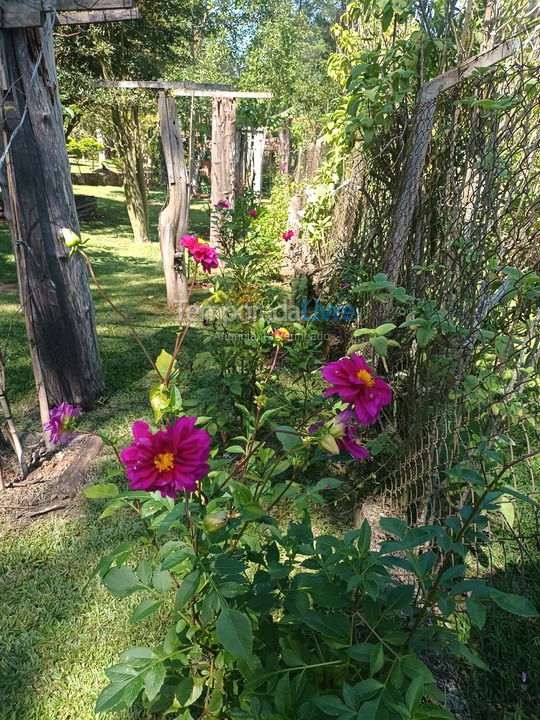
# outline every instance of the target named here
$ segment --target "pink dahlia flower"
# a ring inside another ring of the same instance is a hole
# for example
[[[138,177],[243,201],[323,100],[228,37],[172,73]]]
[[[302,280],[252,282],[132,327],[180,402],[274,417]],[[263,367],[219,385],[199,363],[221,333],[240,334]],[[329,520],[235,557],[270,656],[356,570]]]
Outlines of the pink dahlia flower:
[[[230,207],[230,203],[226,200],[220,200],[215,206],[216,209],[229,209]]]
[[[327,432],[322,434],[320,442],[321,447],[327,451],[330,455],[336,455],[342,452],[349,452],[354,459],[364,459],[370,456],[369,452],[358,440],[359,428],[350,422],[353,412],[348,410],[342,412],[334,418],[326,425]],[[313,434],[326,426],[322,421],[310,426],[309,433]]]
[[[295,234],[293,230],[286,230],[282,235],[283,240],[288,241],[290,241],[294,235]]]
[[[50,421],[44,424],[44,428],[49,434],[51,442],[58,444],[65,444],[76,437],[77,433],[73,431],[76,418],[82,413],[82,408],[78,408],[74,407],[68,403],[64,402],[57,407],[50,410]]]
[[[130,481],[130,488],[134,490],[160,491],[163,496],[175,497],[182,491],[195,492],[199,481],[205,476],[209,469],[207,462],[210,451],[210,436],[205,430],[194,428],[197,418],[181,417],[173,425],[152,433],[148,424],[142,421],[135,422],[132,429],[135,441],[121,452],[121,460],[126,469],[126,475]]]
[[[201,241],[197,236],[191,235],[186,235],[181,238],[181,245],[187,249],[197,263],[201,264],[204,272],[209,273],[220,265],[216,249]]]
[[[249,209],[248,212],[249,215],[255,219],[258,217],[258,212],[254,209]]]
[[[383,407],[392,401],[392,391],[389,385],[380,378],[375,376],[363,357],[356,354],[352,354],[335,362],[328,363],[321,370],[324,379],[333,386],[325,391],[324,398],[337,393],[346,402],[352,406],[358,422],[364,425],[374,424],[380,416]]]

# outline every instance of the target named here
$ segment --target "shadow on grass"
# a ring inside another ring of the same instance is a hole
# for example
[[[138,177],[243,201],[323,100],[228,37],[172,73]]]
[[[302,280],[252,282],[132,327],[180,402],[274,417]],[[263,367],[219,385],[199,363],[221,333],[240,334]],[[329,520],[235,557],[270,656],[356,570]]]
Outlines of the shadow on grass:
[[[488,671],[467,667],[462,683],[474,720],[492,720],[495,716],[501,720],[537,720],[540,716],[540,622],[538,618],[525,618],[508,613],[491,602],[487,607],[487,620],[484,629],[471,631],[469,641],[474,649],[489,667]],[[515,562],[511,560],[513,553],[505,554],[502,560],[504,567],[490,574],[487,578],[490,585],[505,592],[522,595],[532,601],[536,607],[540,609],[540,555],[536,548],[536,554],[523,562]]]
[[[95,579],[85,586],[96,562],[123,541],[137,538],[143,531],[133,518],[119,516],[107,521],[98,521],[96,506],[87,508],[86,516],[74,520],[55,518],[26,526],[5,542],[0,560],[0,591],[4,605],[0,626],[0,720],[89,720],[94,717],[93,706],[106,681],[103,670],[115,661],[120,650],[137,645],[150,645],[158,640],[161,630],[150,623],[134,626],[127,621],[137,598],[120,601],[105,590],[100,580]],[[139,711],[113,716],[132,719],[145,717]]]

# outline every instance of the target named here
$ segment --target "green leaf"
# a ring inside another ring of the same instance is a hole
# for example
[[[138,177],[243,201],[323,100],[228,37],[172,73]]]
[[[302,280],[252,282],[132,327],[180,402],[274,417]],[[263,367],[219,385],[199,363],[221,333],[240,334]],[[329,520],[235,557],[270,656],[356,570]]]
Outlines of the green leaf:
[[[156,600],[149,598],[139,603],[131,615],[130,622],[136,623],[154,613],[160,608],[162,604],[162,600]]]
[[[379,691],[384,685],[372,677],[368,679],[361,681],[354,686],[354,692],[357,702],[363,702],[369,699]]]
[[[414,707],[418,704],[422,697],[424,693],[424,679],[420,676],[415,677],[407,688],[405,700],[406,700],[407,707],[411,712]]]
[[[142,688],[143,682],[142,677],[138,676],[123,682],[119,682],[111,684],[105,688],[100,694],[96,703],[95,710],[96,713],[117,712],[129,708],[134,702]]]
[[[339,697],[329,695],[316,698],[312,701],[318,708],[328,715],[336,717],[341,717],[343,713],[348,711],[349,709]]]
[[[103,577],[103,581],[108,590],[117,597],[124,598],[141,589],[144,587],[130,568],[125,565],[120,567],[115,567],[108,571],[106,575]]]
[[[171,363],[172,359],[172,355],[163,349],[162,350],[156,361],[156,367],[158,371],[162,378],[165,378]],[[171,375],[177,370],[177,361],[175,360],[173,364]]]
[[[249,662],[252,654],[253,640],[252,628],[248,617],[243,613],[235,609],[231,609],[227,606],[223,607],[216,624],[216,633],[218,638],[224,647],[230,654],[239,659]]]
[[[380,526],[387,532],[390,534],[398,536],[399,538],[403,538],[407,530],[407,524],[402,520],[398,518],[381,518],[379,522]]]
[[[384,664],[384,651],[382,643],[379,643],[373,647],[370,656],[370,674],[374,675],[380,671]]]
[[[508,612],[524,617],[537,617],[538,613],[531,601],[526,598],[516,594],[505,593],[498,591],[492,596],[497,605]]]
[[[284,450],[288,451],[298,446],[302,445],[302,441],[298,433],[294,428],[287,426],[277,426],[275,430],[276,435]]]
[[[418,343],[421,347],[425,347],[435,338],[437,334],[437,330],[430,326],[426,325],[418,329],[416,334],[416,338]]]
[[[371,338],[370,342],[376,352],[383,357],[387,355],[388,350],[389,342],[385,337],[381,336],[378,336]]]
[[[151,389],[149,393],[149,401],[152,408],[155,420],[159,421],[163,415],[163,411],[169,406],[169,398],[168,389],[165,384],[156,384]]]
[[[174,606],[175,611],[182,609],[193,597],[198,587],[200,578],[200,572],[196,570],[187,575],[180,584],[176,594]]]
[[[379,335],[385,335],[392,331],[392,330],[396,329],[396,325],[395,325],[391,323],[386,323],[381,325],[376,328],[376,333]]]
[[[152,580],[152,584],[155,589],[162,593],[165,593],[172,588],[173,582],[169,572],[157,569],[153,572]]]
[[[515,523],[515,507],[514,503],[510,501],[509,496],[503,495],[499,504],[498,509],[511,529],[513,528]]]
[[[486,618],[486,609],[480,602],[467,598],[465,601],[466,608],[472,623],[476,627],[481,630],[485,624]]]
[[[119,494],[119,490],[116,484],[112,483],[104,483],[102,484],[97,484],[84,489],[84,493],[87,498],[94,499],[98,499],[111,498],[115,497]]]
[[[148,700],[152,701],[157,695],[162,686],[165,679],[166,673],[165,667],[163,663],[159,663],[147,671],[144,676],[144,687]]]

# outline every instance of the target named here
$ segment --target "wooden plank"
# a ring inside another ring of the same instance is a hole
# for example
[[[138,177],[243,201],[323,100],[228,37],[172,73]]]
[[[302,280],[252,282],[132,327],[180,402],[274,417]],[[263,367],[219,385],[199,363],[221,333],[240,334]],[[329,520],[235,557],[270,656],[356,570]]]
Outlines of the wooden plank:
[[[172,95],[177,96],[223,98],[237,99],[244,98],[260,99],[273,98],[273,93],[264,91],[259,92],[251,91],[223,90],[199,90],[195,91],[187,89],[172,89]]]
[[[167,81],[159,79],[155,81],[133,80],[100,81],[96,84],[99,87],[117,89],[146,89],[169,90],[179,89],[198,90],[234,90],[234,86],[230,85],[203,83],[196,83],[188,81]]]
[[[457,66],[425,83],[421,90],[421,95],[423,100],[434,98],[441,92],[445,91],[472,75],[476,70],[490,67],[510,57],[514,52],[514,44],[512,40],[507,40],[500,43],[491,49],[487,51],[480,53]]]
[[[9,28],[30,27],[36,27],[41,25],[43,20],[43,14],[41,10],[22,3],[8,2],[3,6],[0,16],[0,27],[7,29]]]
[[[97,83],[98,87],[113,89],[147,89],[166,90],[171,91],[173,95],[177,96],[198,97],[209,97],[216,98],[225,97],[233,99],[236,98],[273,98],[272,92],[266,91],[242,91],[236,90],[232,85],[225,85],[205,83],[196,83],[180,81],[168,81],[160,80],[152,81],[130,80],[121,80],[117,81],[101,81]]]
[[[84,11],[60,12],[57,14],[56,25],[62,25],[89,24],[97,23],[136,20],[140,18],[140,11],[136,8],[130,9],[116,9],[92,11]]]
[[[102,12],[116,9],[123,10],[133,8],[135,0],[41,0],[41,3],[35,2],[33,7],[27,3],[14,0],[7,0],[0,14],[0,27],[7,29],[27,27],[37,27],[43,24],[44,18],[44,13],[57,9],[59,13],[65,15],[71,12]],[[79,23],[108,21],[108,17],[95,20],[78,20]],[[132,17],[110,17],[111,20],[137,19]],[[73,24],[70,22],[61,22],[58,24]]]
[[[51,9],[57,8],[59,12],[64,11],[89,10],[96,11],[110,9],[116,9],[133,8],[134,4],[134,0],[55,0],[45,0],[44,4],[48,4]]]

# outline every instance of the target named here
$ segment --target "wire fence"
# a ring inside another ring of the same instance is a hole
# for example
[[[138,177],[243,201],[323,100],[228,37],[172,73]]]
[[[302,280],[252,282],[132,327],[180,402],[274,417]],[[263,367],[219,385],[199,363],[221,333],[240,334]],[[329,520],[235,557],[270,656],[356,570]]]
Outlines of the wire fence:
[[[371,328],[385,321],[400,325],[412,309],[383,288],[386,278],[416,298],[415,311],[424,327],[397,334],[401,347],[390,352],[386,371],[400,398],[387,419],[394,429],[394,454],[380,465],[378,473],[384,485],[382,500],[386,511],[406,515],[411,523],[439,521],[458,510],[468,493],[448,471],[465,461],[479,466],[478,449],[505,445],[505,455],[516,457],[540,446],[540,433],[534,396],[540,385],[540,317],[537,276],[540,259],[540,116],[538,110],[539,52],[522,43],[509,60],[461,82],[437,98],[419,102],[409,121],[399,120],[379,143],[380,150],[351,157],[334,209],[335,267],[357,266],[367,281],[384,270],[380,293],[373,290],[356,296],[363,313],[359,324]],[[534,509],[521,509],[502,521],[496,533],[486,530],[501,545],[523,557],[531,537],[537,537],[538,517]],[[536,494],[533,458],[511,472],[516,489]],[[331,281],[335,290],[342,276],[337,272]],[[421,155],[427,138],[425,163]],[[413,181],[420,171],[420,183]]]

